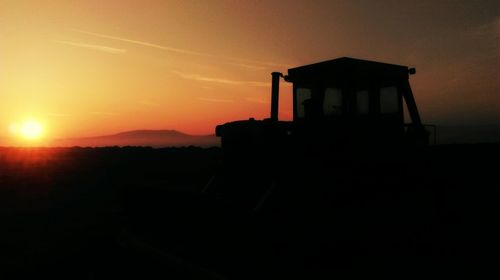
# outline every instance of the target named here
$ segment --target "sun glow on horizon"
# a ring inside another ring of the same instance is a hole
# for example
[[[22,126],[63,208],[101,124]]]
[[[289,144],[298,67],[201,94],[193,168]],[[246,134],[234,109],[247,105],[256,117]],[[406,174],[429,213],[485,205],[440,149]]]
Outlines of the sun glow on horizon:
[[[26,140],[35,140],[40,139],[43,135],[44,130],[42,124],[36,120],[30,119],[20,123],[14,123],[10,125],[9,129],[12,134],[20,137]]]

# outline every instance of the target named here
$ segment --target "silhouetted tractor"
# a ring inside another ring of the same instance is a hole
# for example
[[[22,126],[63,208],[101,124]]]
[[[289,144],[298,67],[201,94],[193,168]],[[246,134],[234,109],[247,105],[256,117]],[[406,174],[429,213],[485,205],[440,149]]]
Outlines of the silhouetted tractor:
[[[152,219],[156,236],[168,254],[159,254],[157,250],[150,250],[179,271],[215,276],[209,279],[286,279],[291,278],[320,279],[333,278],[343,271],[374,271],[370,268],[381,268],[391,272],[396,267],[404,267],[413,272],[421,263],[404,258],[405,254],[415,254],[419,260],[428,253],[421,244],[433,244],[426,234],[438,215],[433,207],[434,190],[425,187],[420,176],[428,173],[424,148],[429,142],[429,135],[421,121],[409,82],[409,75],[415,73],[414,69],[402,66],[349,58],[340,58],[290,69],[287,76],[272,72],[271,116],[267,119],[234,121],[216,127],[216,135],[221,137],[225,167],[209,181],[200,193],[173,191],[166,196],[161,196],[161,203],[148,205],[161,205],[163,210],[148,210],[146,217],[161,217]],[[279,82],[281,78],[293,84],[293,121],[278,121]],[[139,245],[137,251],[152,247]],[[410,122],[405,124],[405,108]],[[184,279],[206,279],[198,276]]]
[[[272,73],[271,117],[260,121],[253,119],[229,122],[216,127],[216,135],[220,137],[227,167],[235,167],[246,165],[274,166],[282,164],[296,163],[300,160],[312,160],[309,162],[325,164],[329,162],[369,160],[380,157],[386,159],[420,146],[426,146],[429,142],[429,134],[422,123],[409,82],[409,75],[415,73],[415,69],[404,66],[344,57],[289,69],[287,76],[277,72]],[[279,82],[281,78],[293,84],[293,121],[278,121]],[[410,121],[405,124],[405,113]]]

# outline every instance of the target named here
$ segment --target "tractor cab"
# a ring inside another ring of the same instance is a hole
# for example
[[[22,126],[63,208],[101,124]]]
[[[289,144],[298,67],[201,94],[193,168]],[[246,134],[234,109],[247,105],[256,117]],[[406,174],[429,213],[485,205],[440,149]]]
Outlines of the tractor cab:
[[[324,62],[289,69],[285,80],[293,84],[293,121],[298,124],[317,127],[327,133],[334,133],[337,137],[354,144],[397,145],[412,142],[427,142],[427,134],[423,128],[409,82],[409,75],[415,73],[415,69],[403,66],[349,58],[340,58]],[[411,122],[405,125],[405,109],[409,116]]]
[[[221,137],[222,146],[226,157],[243,159],[262,154],[261,160],[267,158],[283,157],[291,153],[306,154],[310,152],[327,156],[332,154],[350,157],[350,152],[385,150],[427,145],[429,134],[422,125],[409,82],[409,75],[415,73],[415,69],[404,66],[345,57],[289,69],[287,76],[277,72],[272,72],[271,117],[260,121],[253,120],[231,122],[216,127],[216,135]],[[293,84],[293,121],[278,121],[279,86],[280,78]],[[409,122],[405,124],[405,114]]]

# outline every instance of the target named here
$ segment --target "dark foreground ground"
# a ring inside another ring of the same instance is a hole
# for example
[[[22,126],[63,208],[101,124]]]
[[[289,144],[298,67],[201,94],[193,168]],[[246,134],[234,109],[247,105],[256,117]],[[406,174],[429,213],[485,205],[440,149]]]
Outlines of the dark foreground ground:
[[[0,148],[0,279],[31,279],[35,278],[62,279],[287,279],[293,277],[320,279],[354,277],[359,274],[395,276],[399,278],[422,277],[442,277],[484,274],[496,265],[497,252],[493,250],[494,230],[498,222],[497,209],[498,199],[500,144],[436,146],[421,152],[414,161],[379,165],[338,167],[334,171],[326,168],[301,174],[300,169],[283,171],[275,181],[246,173],[224,174],[220,149],[183,148],[169,149],[131,148],[66,149]]]

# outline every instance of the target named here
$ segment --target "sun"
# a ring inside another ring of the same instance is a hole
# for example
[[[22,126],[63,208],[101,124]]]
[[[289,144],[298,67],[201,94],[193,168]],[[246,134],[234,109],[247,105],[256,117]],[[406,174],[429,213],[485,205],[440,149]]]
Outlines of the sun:
[[[12,133],[21,137],[28,140],[35,140],[41,138],[43,134],[43,127],[41,123],[35,120],[30,119],[23,122],[19,124],[13,124],[10,126],[10,130]]]

